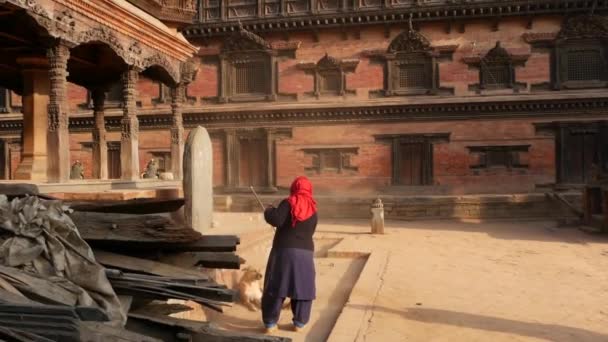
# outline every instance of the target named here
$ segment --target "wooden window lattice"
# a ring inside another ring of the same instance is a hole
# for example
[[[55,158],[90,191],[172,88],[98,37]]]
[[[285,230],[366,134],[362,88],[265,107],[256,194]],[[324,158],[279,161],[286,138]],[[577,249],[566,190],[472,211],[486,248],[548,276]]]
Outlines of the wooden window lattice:
[[[358,168],[352,165],[351,160],[352,156],[356,155],[358,150],[357,148],[314,148],[304,150],[305,153],[311,155],[312,161],[312,165],[306,168],[307,171],[319,174],[325,171],[341,173],[345,171],[357,172]]]
[[[251,94],[259,94],[267,92],[267,77],[263,61],[251,61],[243,63],[234,63],[234,82],[235,86],[234,90],[236,95]]]
[[[507,64],[500,64],[496,65],[482,66],[482,70],[481,75],[482,79],[482,83],[484,87],[497,88],[505,88],[510,87],[512,82],[511,77],[511,67]]]
[[[324,72],[319,74],[320,80],[319,84],[321,93],[339,93],[341,90],[341,73],[338,71],[331,72]]]
[[[479,160],[476,164],[471,166],[472,169],[501,168],[527,168],[529,165],[521,163],[521,153],[527,153],[529,149],[529,145],[516,146],[472,146],[468,147],[471,153],[478,154]]]
[[[567,55],[567,77],[569,81],[586,81],[601,80],[604,68],[603,66],[601,52],[596,49],[591,49],[585,50],[570,51]]]
[[[424,64],[406,64],[399,66],[399,88],[405,89],[412,88],[427,88],[427,77]]]

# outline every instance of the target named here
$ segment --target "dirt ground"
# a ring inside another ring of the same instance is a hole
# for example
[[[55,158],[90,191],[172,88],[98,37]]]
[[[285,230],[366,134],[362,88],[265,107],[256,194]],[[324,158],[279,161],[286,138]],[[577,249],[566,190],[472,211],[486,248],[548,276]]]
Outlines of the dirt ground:
[[[369,226],[367,221],[321,221],[317,236],[327,240],[321,246],[346,251],[364,250],[387,255],[379,274],[371,272],[363,259],[333,258],[317,258],[319,298],[314,307],[313,319],[305,331],[297,334],[281,330],[278,335],[290,336],[296,341],[324,341],[328,335],[332,341],[608,341],[608,238],[588,235],[572,228],[557,228],[555,222],[494,222],[490,223],[442,221],[404,222],[387,222],[387,235],[373,236],[368,234]],[[221,214],[216,217],[219,224],[214,233],[225,234],[238,225],[240,235],[264,227],[260,219],[242,214]],[[238,305],[227,312],[221,320],[224,327],[246,331],[259,331],[260,316]],[[363,304],[359,301],[346,302],[353,285],[357,288],[375,288],[374,293],[366,293]],[[252,255],[257,255],[255,263],[263,263],[268,246],[261,243]],[[350,313],[369,312],[365,320],[349,320]],[[348,327],[346,332],[331,331],[336,320]],[[292,316],[285,310],[279,326],[285,328]],[[334,247],[335,239],[342,240]]]

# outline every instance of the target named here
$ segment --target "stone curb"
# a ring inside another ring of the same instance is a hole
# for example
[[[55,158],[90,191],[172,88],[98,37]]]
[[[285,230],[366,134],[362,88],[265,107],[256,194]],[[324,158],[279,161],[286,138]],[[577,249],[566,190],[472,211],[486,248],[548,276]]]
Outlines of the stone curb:
[[[352,251],[351,239],[346,238],[328,252],[328,257],[340,257],[349,258],[368,257],[365,265],[355,285],[352,290],[348,300],[341,312],[327,340],[329,342],[349,342],[356,341],[366,330],[373,311],[376,298],[382,284],[385,269],[388,262],[389,252],[383,251]]]

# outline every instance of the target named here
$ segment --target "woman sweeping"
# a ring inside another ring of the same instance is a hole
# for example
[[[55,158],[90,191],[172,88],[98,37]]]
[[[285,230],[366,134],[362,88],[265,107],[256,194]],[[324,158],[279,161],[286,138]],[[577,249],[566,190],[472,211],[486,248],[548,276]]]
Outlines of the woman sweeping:
[[[270,207],[265,210],[265,220],[276,228],[273,244],[267,264],[262,301],[262,311],[263,321],[267,332],[271,333],[276,330],[282,306],[285,299],[290,297],[293,316],[293,327],[296,332],[302,329],[309,321],[312,303],[316,296],[315,275],[315,270],[313,258],[314,250],[313,236],[317,224],[316,203],[312,196],[312,185],[306,177],[298,177],[292,183],[289,197],[282,201],[277,208]]]

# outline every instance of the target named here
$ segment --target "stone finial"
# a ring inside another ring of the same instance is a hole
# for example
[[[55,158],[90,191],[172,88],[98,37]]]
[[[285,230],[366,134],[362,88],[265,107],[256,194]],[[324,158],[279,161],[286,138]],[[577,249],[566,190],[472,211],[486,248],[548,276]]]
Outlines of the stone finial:
[[[383,204],[380,198],[376,198],[371,205],[371,211],[372,215],[371,222],[371,230],[372,234],[384,234],[384,209]]]

